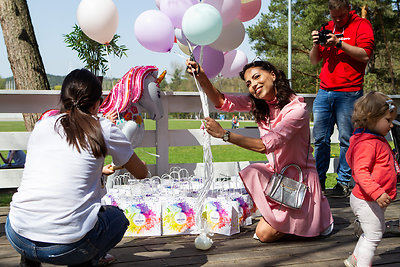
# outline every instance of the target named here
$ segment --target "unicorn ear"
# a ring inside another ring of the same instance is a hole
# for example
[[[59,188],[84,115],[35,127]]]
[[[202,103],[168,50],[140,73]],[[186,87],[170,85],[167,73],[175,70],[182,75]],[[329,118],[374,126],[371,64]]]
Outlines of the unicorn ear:
[[[155,82],[157,83],[158,87],[159,87],[166,74],[166,70],[164,70],[156,80]]]

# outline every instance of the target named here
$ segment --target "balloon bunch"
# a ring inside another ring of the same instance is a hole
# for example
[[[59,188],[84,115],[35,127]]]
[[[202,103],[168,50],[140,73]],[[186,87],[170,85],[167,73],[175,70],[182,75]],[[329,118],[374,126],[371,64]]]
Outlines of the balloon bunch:
[[[135,34],[136,38],[141,45],[147,49],[157,52],[170,52],[175,42],[178,45],[179,49],[186,54],[190,55],[188,45],[195,46],[193,53],[196,60],[201,63],[204,70],[208,77],[212,78],[220,74],[225,77],[235,77],[248,61],[247,57],[245,53],[237,49],[243,41],[245,36],[245,30],[243,22],[251,20],[257,15],[261,8],[261,0],[156,0],[156,4],[159,10],[148,10],[139,15],[135,22]]]

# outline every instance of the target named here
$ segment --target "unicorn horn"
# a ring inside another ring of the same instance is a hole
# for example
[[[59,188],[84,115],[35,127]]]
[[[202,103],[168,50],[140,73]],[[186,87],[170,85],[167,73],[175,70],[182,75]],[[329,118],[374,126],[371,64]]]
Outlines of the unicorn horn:
[[[166,70],[164,70],[156,80],[155,82],[158,84],[159,87],[166,74]]]

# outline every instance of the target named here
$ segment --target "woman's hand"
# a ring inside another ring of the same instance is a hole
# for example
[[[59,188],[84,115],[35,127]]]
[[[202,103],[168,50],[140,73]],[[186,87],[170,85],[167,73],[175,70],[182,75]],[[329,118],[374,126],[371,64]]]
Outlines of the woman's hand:
[[[109,165],[104,166],[102,172],[102,174],[107,175],[107,176],[114,173],[115,171],[113,169],[111,164],[107,164]]]
[[[117,110],[116,110],[112,111],[113,112],[107,114],[107,115],[104,117],[108,119],[115,124],[116,122],[116,118],[118,117],[117,114]]]
[[[186,70],[190,75],[194,74],[196,79],[200,84],[203,90],[211,101],[216,107],[219,107],[223,105],[225,99],[224,95],[215,88],[208,78],[202,67],[192,58],[186,60],[187,69]]]
[[[203,69],[201,67],[196,61],[191,58],[190,58],[186,60],[187,69],[186,70],[189,74],[193,74],[198,77],[201,72],[204,73]]]
[[[386,193],[383,193],[380,197],[376,199],[376,201],[381,208],[384,208],[388,206],[391,202],[392,201],[389,195],[385,192]]]
[[[225,131],[220,124],[213,119],[209,117],[208,117],[204,119],[206,120],[206,122],[205,127],[206,131],[212,136],[216,138],[222,138],[225,133]]]

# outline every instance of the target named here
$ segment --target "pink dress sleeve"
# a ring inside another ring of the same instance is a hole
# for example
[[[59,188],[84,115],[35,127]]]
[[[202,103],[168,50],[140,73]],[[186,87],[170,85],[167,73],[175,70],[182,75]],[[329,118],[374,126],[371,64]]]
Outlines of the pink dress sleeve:
[[[227,112],[239,111],[243,112],[244,111],[250,111],[251,107],[251,104],[250,97],[246,95],[242,95],[224,94],[225,99],[224,103],[221,107],[217,107],[219,110]]]
[[[298,101],[294,101],[289,104],[283,108],[283,109],[273,121],[271,121],[271,129],[267,128],[269,129],[265,133],[261,133],[261,138],[266,148],[268,154],[281,148],[294,138],[305,125],[304,121],[308,121],[309,117],[306,108],[306,104]]]

